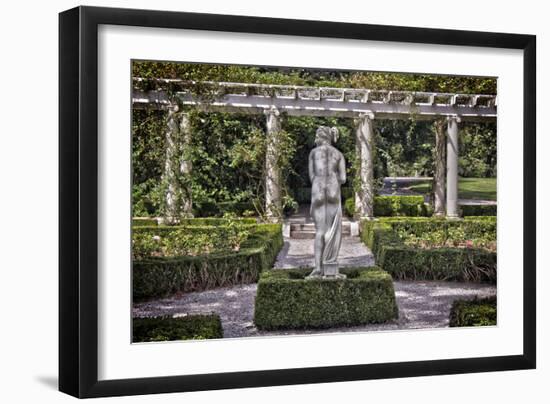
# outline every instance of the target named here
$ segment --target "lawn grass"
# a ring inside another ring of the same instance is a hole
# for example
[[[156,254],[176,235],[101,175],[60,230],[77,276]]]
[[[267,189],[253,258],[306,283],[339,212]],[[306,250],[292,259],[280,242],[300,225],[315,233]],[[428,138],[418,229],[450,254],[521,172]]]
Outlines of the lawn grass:
[[[491,200],[496,201],[496,178],[459,178],[459,198],[464,199],[468,199]],[[424,194],[430,193],[431,189],[431,182],[426,182],[424,183],[416,184],[409,187],[410,190]]]

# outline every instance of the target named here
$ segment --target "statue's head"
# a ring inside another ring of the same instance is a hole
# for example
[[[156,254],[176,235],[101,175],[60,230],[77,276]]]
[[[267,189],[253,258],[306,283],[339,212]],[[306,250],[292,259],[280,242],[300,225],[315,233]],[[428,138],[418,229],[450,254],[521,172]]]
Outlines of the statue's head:
[[[319,146],[323,144],[327,144],[336,143],[338,139],[339,133],[338,129],[335,127],[319,126],[316,132],[315,145]]]

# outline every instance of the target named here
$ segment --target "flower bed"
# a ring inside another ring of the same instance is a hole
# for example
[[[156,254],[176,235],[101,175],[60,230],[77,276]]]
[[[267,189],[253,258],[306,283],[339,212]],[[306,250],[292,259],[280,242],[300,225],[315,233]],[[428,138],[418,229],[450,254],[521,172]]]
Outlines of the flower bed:
[[[194,256],[215,253],[239,251],[242,244],[250,235],[259,226],[254,219],[240,219],[227,215],[224,219],[214,218],[182,219],[177,226],[134,226],[132,234],[132,256],[134,260],[156,257]]]
[[[496,282],[496,217],[472,217],[459,221],[448,221],[444,219],[426,218],[390,218],[363,222],[361,238],[373,252],[377,264],[390,273],[395,279],[408,280],[433,280],[480,281]]]
[[[134,300],[143,300],[155,297],[168,295],[178,292],[197,291],[220,287],[257,282],[261,271],[268,269],[272,266],[283,244],[281,225],[277,224],[259,224],[248,228],[249,235],[241,244],[238,251],[232,250],[224,250],[211,252],[206,254],[174,256],[169,257],[153,256],[133,260],[133,294]],[[185,231],[202,234],[206,231],[214,232],[215,227],[193,229],[184,226]],[[170,231],[164,230],[163,237],[170,237]],[[180,231],[173,228],[172,231]]]

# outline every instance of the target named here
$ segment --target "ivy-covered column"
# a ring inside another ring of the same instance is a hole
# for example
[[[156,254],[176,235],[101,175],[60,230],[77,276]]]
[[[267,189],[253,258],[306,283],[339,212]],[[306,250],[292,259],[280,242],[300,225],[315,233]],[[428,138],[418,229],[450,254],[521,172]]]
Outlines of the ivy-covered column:
[[[266,216],[273,221],[278,221],[282,216],[281,189],[281,174],[278,165],[279,141],[278,136],[281,130],[280,113],[277,108],[273,107],[264,110],[266,117],[266,154],[265,161],[266,167],[265,192]]]
[[[447,184],[446,207],[446,213],[448,218],[456,218],[459,216],[458,211],[458,159],[459,153],[458,146],[458,125],[461,119],[457,116],[452,116],[447,118]]]
[[[446,154],[445,150],[446,146],[446,136],[445,125],[446,123],[444,119],[440,119],[435,121],[433,125],[435,134],[434,168],[433,181],[433,196],[434,216],[445,216],[445,175],[446,165],[445,160]]]
[[[192,165],[185,157],[186,146],[190,143],[191,133],[190,123],[188,114],[184,111],[180,112],[178,106],[174,106],[169,109],[167,120],[167,125],[165,137],[166,141],[166,146],[165,163],[163,177],[163,181],[165,185],[165,197],[164,220],[167,223],[173,223],[182,217],[192,217],[192,199],[190,183],[191,183],[190,176]]]
[[[368,113],[361,113],[355,121],[356,131],[356,149],[358,161],[357,167],[359,172],[360,185],[355,197],[356,206],[355,210],[357,215],[362,218],[366,218],[370,219],[374,217],[374,171],[373,158],[374,136],[374,114],[370,112]]]

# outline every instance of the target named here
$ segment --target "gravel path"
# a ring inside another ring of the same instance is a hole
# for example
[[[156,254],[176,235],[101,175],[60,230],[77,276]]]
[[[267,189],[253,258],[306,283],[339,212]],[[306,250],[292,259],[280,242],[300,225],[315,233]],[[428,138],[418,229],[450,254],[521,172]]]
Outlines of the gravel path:
[[[279,253],[273,268],[289,268],[314,267],[314,242],[310,239],[299,239],[285,238],[284,246]],[[339,267],[374,266],[374,256],[365,244],[361,242],[360,237],[344,237],[338,257]]]
[[[258,331],[253,324],[254,301],[256,292],[256,284],[245,285],[186,294],[179,296],[142,303],[134,304],[133,317],[141,317],[163,315],[175,315],[217,313],[221,317],[225,338],[273,335],[304,334],[349,331],[371,331],[447,327],[449,313],[452,302],[456,299],[472,298],[476,296],[483,297],[497,294],[495,285],[469,283],[424,281],[410,282],[399,281],[394,283],[399,310],[399,319],[385,324],[371,325],[346,328],[334,328],[327,330],[295,330],[280,332],[268,332]]]

